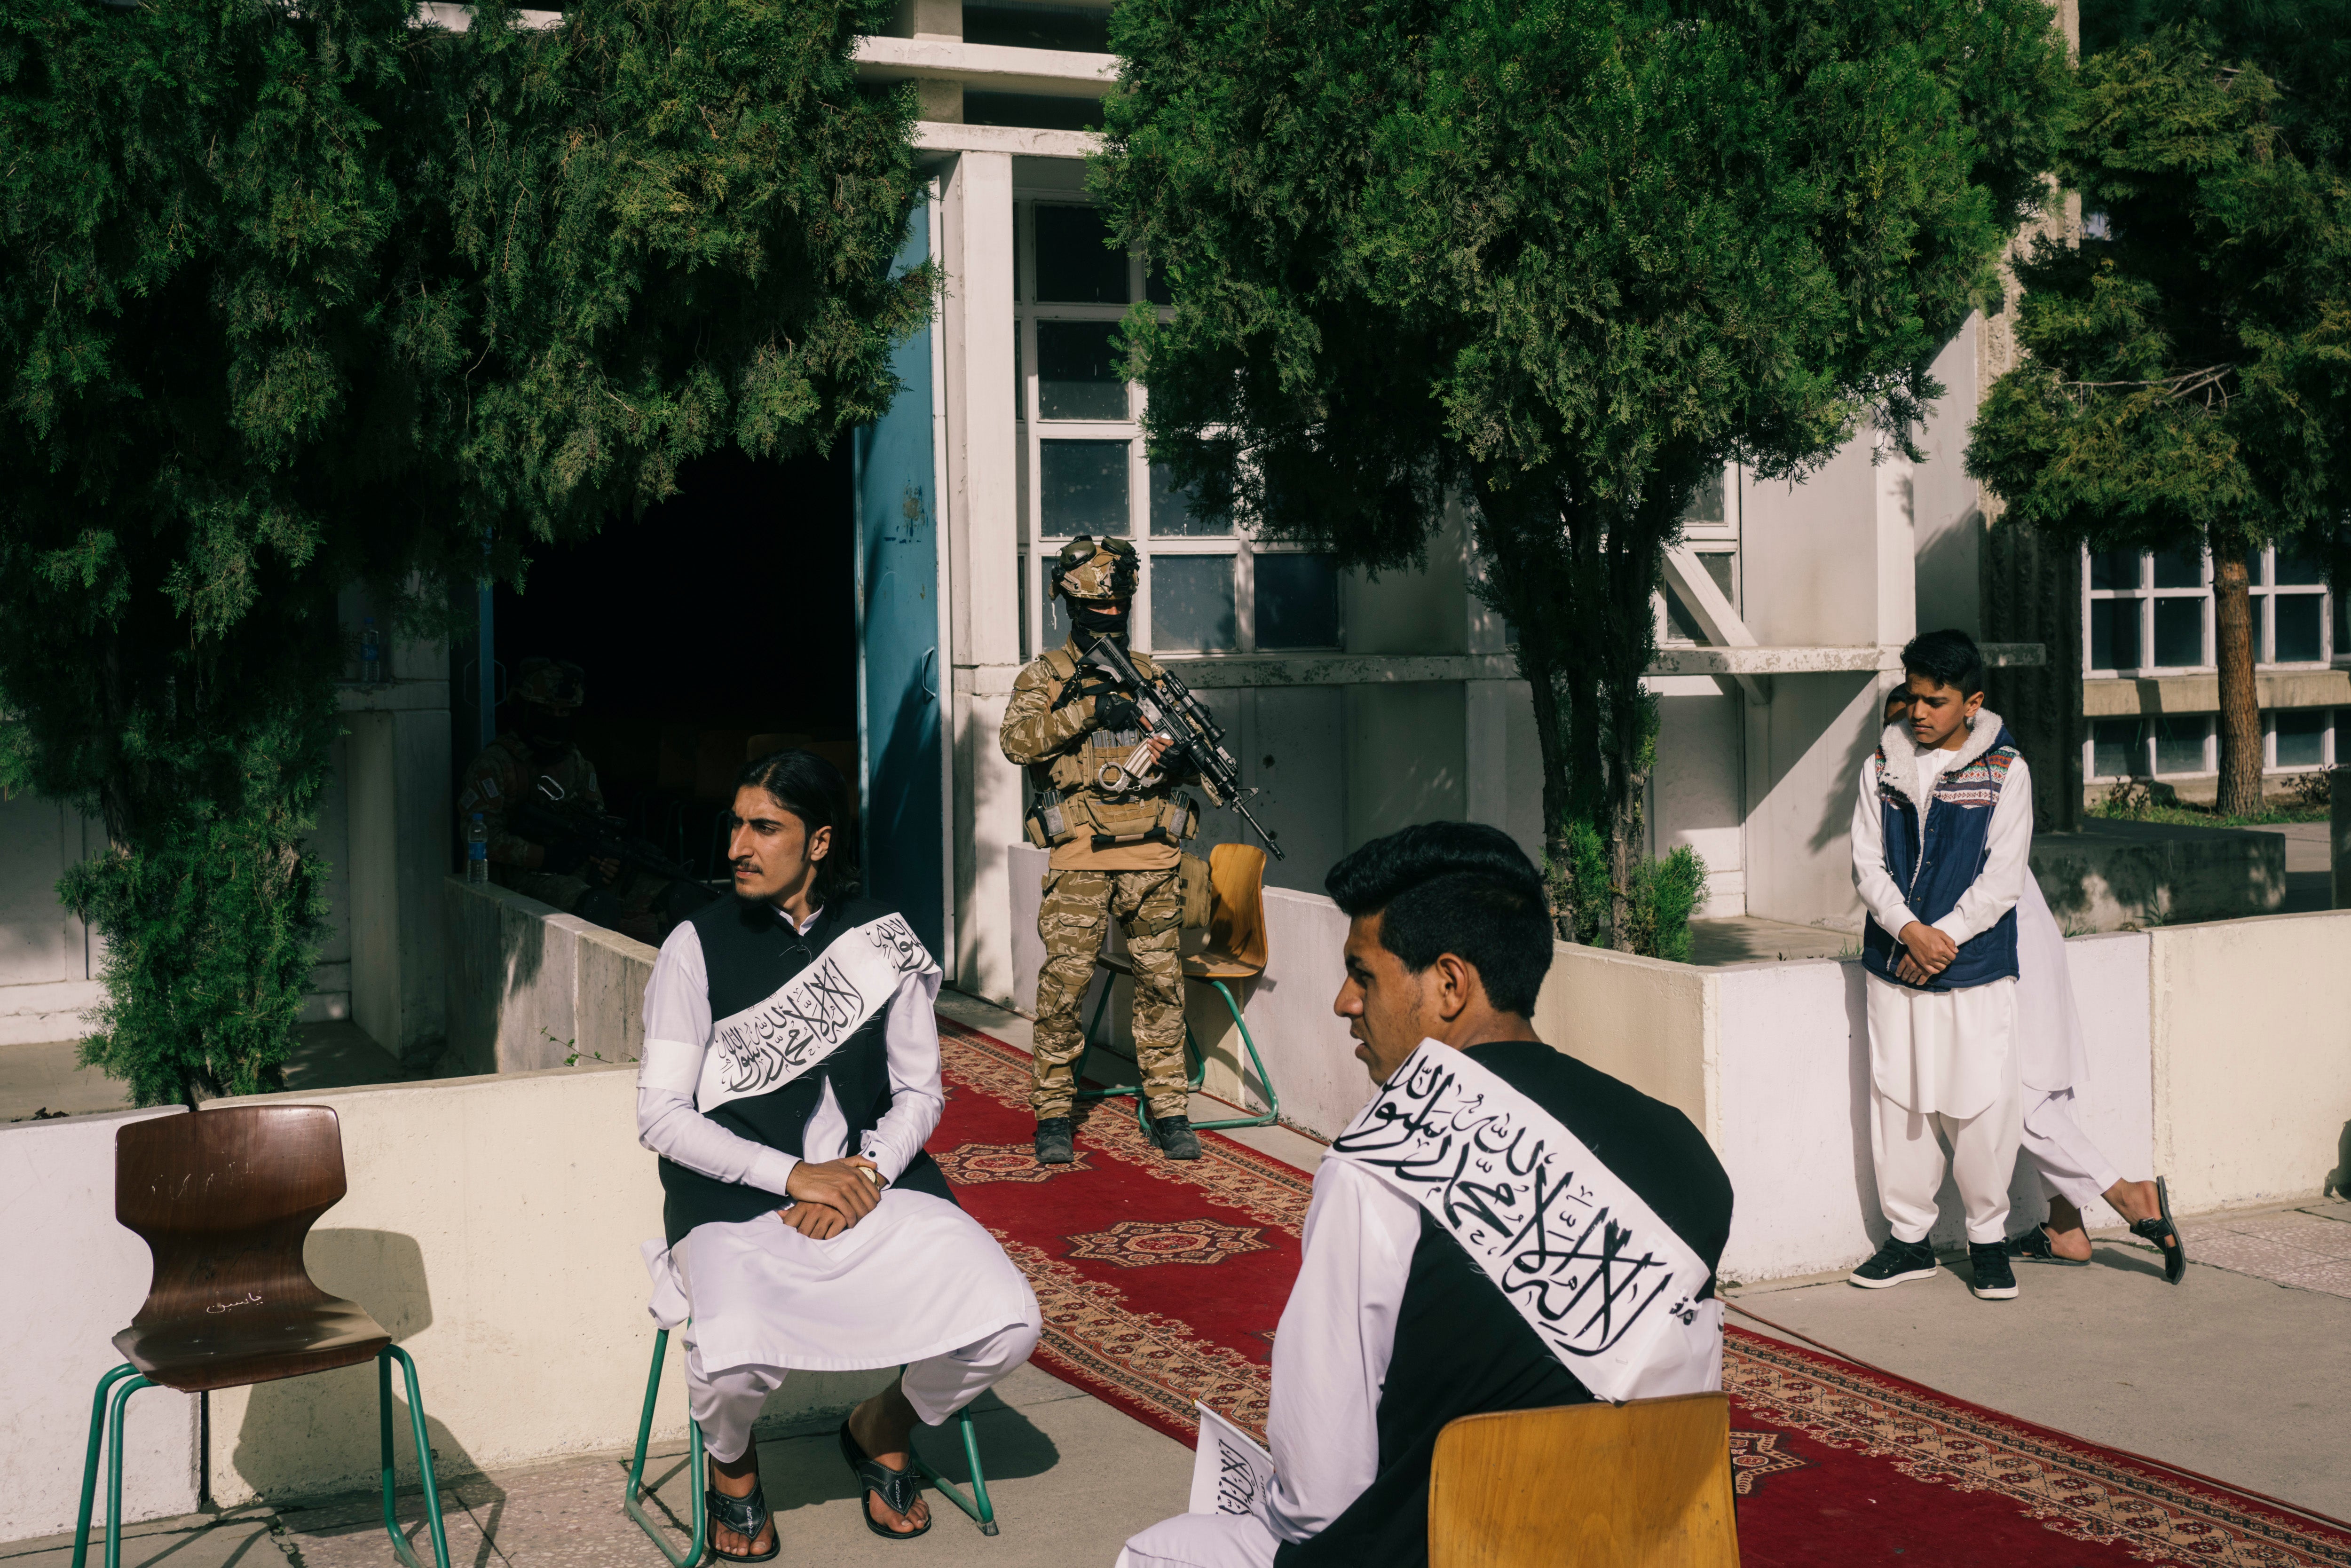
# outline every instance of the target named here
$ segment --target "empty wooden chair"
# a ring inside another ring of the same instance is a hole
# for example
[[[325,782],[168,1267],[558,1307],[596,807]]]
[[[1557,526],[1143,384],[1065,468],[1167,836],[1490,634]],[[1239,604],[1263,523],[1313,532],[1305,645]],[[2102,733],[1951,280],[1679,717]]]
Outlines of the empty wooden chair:
[[[109,1456],[104,1564],[119,1568],[123,1414],[131,1395],[150,1385],[194,1392],[251,1385],[376,1361],[384,1522],[400,1562],[420,1568],[395,1521],[391,1384],[392,1361],[402,1369],[435,1563],[449,1566],[423,1409],[413,1364],[362,1306],[329,1295],[309,1278],[303,1261],[304,1242],[316,1219],[348,1192],[335,1110],[312,1104],[225,1107],[131,1123],[117,1134],[116,1207],[118,1221],[145,1240],[154,1260],[150,1293],[131,1322],[112,1340],[127,1361],[101,1376],[94,1398],[72,1564],[84,1565],[101,1439]]]
[[[1278,1092],[1259,1056],[1232,988],[1262,974],[1269,959],[1262,884],[1268,857],[1259,847],[1238,843],[1213,845],[1208,857],[1211,904],[1204,946],[1181,959],[1185,977],[1209,983],[1222,998],[1237,1028],[1267,1100],[1267,1110],[1259,1115],[1192,1122],[1196,1130],[1270,1125],[1279,1118]],[[1189,1089],[1196,1093],[1205,1079],[1205,1058],[1186,1019],[1185,1045],[1189,1062]],[[1086,1047],[1075,1071],[1082,1082],[1086,1057],[1100,1041],[1094,1037],[1110,1001],[1111,987],[1105,985],[1086,1030]],[[1079,1091],[1080,1100],[1133,1094],[1139,1117],[1148,1132],[1145,1102],[1140,1085]],[[1096,955],[1096,966],[1115,975],[1134,976],[1133,961],[1125,955],[1105,952]]]
[[[1429,1562],[1437,1568],[1739,1568],[1726,1395],[1707,1393],[1608,1405],[1600,1403],[1476,1415],[1454,1420],[1441,1431],[1433,1455],[1429,1495]]]

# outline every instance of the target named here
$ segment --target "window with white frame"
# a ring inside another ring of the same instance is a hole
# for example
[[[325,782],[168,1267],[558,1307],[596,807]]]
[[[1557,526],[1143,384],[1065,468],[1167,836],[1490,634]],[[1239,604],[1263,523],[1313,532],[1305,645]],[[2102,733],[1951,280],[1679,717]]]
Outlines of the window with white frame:
[[[2211,715],[2147,715],[2133,717],[2095,719],[2091,722],[2086,761],[2091,781],[2217,774],[2219,762],[2217,719]],[[2273,709],[2262,713],[2264,771],[2286,773],[2331,768],[2340,759],[2351,759],[2351,709]]]
[[[1021,455],[1020,593],[1022,656],[1029,658],[1067,637],[1061,603],[1046,597],[1046,569],[1063,541],[1079,534],[1127,538],[1142,559],[1134,631],[1138,645],[1158,653],[1231,653],[1337,648],[1342,637],[1338,574],[1331,556],[1306,548],[1254,540],[1226,514],[1196,510],[1162,466],[1149,463],[1139,422],[1145,393],[1123,379],[1115,343],[1117,323],[1138,297],[1166,303],[1140,260],[1109,248],[1103,221],[1082,201],[1040,194],[1016,203],[1016,371]]]
[[[2136,675],[2208,670],[2215,666],[2212,580],[2209,557],[2202,551],[2086,551],[2087,596],[2084,645],[2086,672],[2094,675]],[[2252,590],[2256,664],[2264,666],[2315,666],[2332,663],[2337,654],[2327,590],[2318,566],[2289,550],[2263,549],[2253,561]]]
[[[1734,612],[1740,612],[1738,467],[1726,465],[1714,482],[1700,486],[1681,516],[1683,539]],[[1661,642],[1671,643],[1701,643],[1708,641],[1695,616],[1677,592],[1667,591],[1660,593],[1664,618],[1657,632]]]

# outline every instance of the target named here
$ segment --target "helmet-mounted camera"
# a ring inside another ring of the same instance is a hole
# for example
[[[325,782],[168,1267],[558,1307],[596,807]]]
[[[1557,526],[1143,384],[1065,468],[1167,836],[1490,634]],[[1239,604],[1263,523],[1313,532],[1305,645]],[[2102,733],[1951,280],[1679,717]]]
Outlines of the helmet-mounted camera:
[[[1062,547],[1051,567],[1050,592],[1071,601],[1102,601],[1132,600],[1139,579],[1139,561],[1133,546],[1123,538],[1106,538],[1099,541],[1081,534]]]

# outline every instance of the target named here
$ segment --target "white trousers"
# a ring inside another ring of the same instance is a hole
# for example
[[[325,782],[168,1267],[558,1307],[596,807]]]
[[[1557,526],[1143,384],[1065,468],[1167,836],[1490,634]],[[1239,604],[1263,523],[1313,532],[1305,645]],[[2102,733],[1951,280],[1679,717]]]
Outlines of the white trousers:
[[[1872,1085],[1872,1147],[1881,1207],[1896,1238],[1910,1243],[1926,1239],[1938,1216],[1937,1197],[1947,1170],[1938,1132],[1951,1143],[1950,1169],[1964,1205],[1968,1239],[1973,1244],[2004,1241],[2010,1207],[2009,1187],[2020,1145],[2022,1127],[2013,1052],[2009,1053],[2005,1085],[1980,1113],[1966,1118],[1908,1110]]]
[[[1040,1325],[1034,1321],[1013,1322],[975,1342],[941,1354],[908,1363],[899,1381],[902,1389],[922,1423],[936,1427],[1029,1359],[1040,1339]],[[712,1371],[705,1367],[690,1321],[684,1329],[690,1415],[702,1431],[706,1453],[712,1460],[728,1464],[741,1458],[750,1443],[752,1428],[770,1395],[782,1385],[787,1368],[747,1364]],[[692,1291],[690,1264],[682,1257],[681,1280],[690,1301]],[[679,1250],[690,1259],[691,1247]]]
[[[2068,1089],[2053,1092],[2027,1090],[2021,1140],[2022,1150],[2038,1170],[2045,1195],[2064,1197],[2078,1209],[2085,1208],[2123,1178],[2073,1119],[2074,1091]]]
[[[1261,1521],[1253,1515],[1188,1513],[1165,1520],[1129,1539],[1117,1560],[1115,1568],[1271,1568],[1279,1543]]]

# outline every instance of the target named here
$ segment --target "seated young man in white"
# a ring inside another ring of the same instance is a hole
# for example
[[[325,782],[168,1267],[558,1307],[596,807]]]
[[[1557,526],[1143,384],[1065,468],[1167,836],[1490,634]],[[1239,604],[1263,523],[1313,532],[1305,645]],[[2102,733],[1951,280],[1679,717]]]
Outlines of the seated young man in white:
[[[1332,870],[1325,885],[1351,923],[1337,1002],[1379,1092],[1327,1152],[1316,1173],[1300,1273],[1275,1334],[1268,1440],[1275,1471],[1246,1513],[1186,1513],[1133,1536],[1118,1561],[1127,1568],[1393,1568],[1427,1563],[1427,1479],[1436,1437],[1450,1420],[1475,1413],[1719,1390],[1722,1338],[1713,1273],[1729,1228],[1733,1194],[1721,1165],[1686,1115],[1544,1044],[1528,1022],[1554,948],[1541,879],[1517,844],[1491,826],[1421,823],[1362,847]]]
[[[930,1527],[910,1457],[912,1426],[942,1422],[1029,1357],[1041,1327],[1027,1281],[990,1236],[961,1210],[924,1146],[945,1108],[935,1008],[941,971],[902,916],[885,904],[858,897],[846,851],[856,834],[838,770],[806,751],[784,751],[750,765],[738,780],[730,849],[736,895],[693,914],[664,941],[647,988],[638,1113],[641,1142],[661,1156],[665,1239],[645,1244],[655,1283],[653,1313],[664,1328],[684,1323],[690,1406],[710,1458],[712,1549],[726,1561],[768,1561],[778,1548],[759,1481],[751,1427],[788,1371],[906,1367],[903,1376],[852,1411],[839,1437],[874,1532],[904,1538]]]

